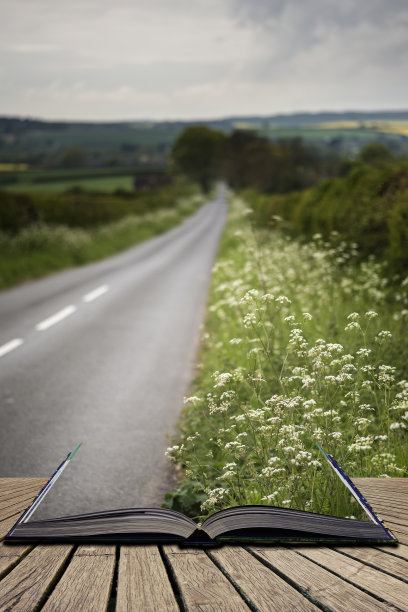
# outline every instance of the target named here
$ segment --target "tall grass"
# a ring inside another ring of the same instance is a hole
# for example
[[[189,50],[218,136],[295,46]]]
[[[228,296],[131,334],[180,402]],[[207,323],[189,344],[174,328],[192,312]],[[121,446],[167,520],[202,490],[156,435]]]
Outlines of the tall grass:
[[[351,476],[407,476],[408,446],[408,423],[407,340],[404,333],[408,317],[408,279],[391,291],[379,265],[373,261],[358,262],[356,247],[347,245],[334,235],[326,243],[317,235],[310,244],[302,244],[284,235],[277,229],[271,232],[252,228],[251,221],[252,212],[243,202],[234,199],[219,256],[214,269],[207,319],[203,336],[199,372],[183,415],[180,438],[168,451],[168,455],[182,470],[183,478],[178,489],[167,497],[167,505],[194,515],[205,516],[222,507],[243,504],[269,504],[357,517],[358,510],[345,491],[345,487],[329,474],[315,445],[318,441]]]

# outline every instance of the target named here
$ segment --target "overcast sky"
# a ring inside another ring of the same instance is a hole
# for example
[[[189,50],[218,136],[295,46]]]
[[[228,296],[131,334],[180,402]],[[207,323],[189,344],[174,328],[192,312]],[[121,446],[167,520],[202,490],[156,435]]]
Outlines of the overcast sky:
[[[408,0],[115,0],[0,0],[1,13],[0,32],[0,114],[67,119],[152,119],[205,118],[238,115],[267,115],[281,112],[360,109],[408,109]]]

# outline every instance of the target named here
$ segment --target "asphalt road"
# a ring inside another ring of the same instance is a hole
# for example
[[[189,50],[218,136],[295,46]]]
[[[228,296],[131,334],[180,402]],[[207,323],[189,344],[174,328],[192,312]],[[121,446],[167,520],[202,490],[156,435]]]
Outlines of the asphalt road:
[[[169,232],[96,264],[64,272],[0,293],[0,476],[49,476],[78,441],[84,444],[33,518],[38,518],[120,507],[158,505],[169,486],[169,470],[164,452],[174,431],[192,375],[212,266],[226,213],[225,191],[221,188],[215,200],[204,205],[197,213]]]

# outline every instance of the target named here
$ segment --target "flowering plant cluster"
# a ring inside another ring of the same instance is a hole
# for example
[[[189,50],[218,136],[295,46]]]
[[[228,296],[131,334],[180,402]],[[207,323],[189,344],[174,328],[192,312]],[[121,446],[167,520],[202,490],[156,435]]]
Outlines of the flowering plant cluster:
[[[188,399],[182,426],[182,439],[168,450],[168,457],[184,468],[184,482],[200,483],[206,495],[199,508],[202,516],[227,506],[259,503],[353,516],[358,512],[345,489],[324,465],[315,444],[319,443],[352,476],[406,476],[408,455],[408,382],[404,378],[401,346],[397,346],[407,319],[407,281],[393,294],[382,274],[380,265],[372,261],[354,262],[357,245],[348,246],[336,236],[327,244],[317,235],[311,243],[303,244],[286,237],[278,231],[258,231],[251,227],[250,212],[241,201],[234,199],[220,257],[215,265],[208,317],[202,340],[202,369],[194,385],[194,395]]]

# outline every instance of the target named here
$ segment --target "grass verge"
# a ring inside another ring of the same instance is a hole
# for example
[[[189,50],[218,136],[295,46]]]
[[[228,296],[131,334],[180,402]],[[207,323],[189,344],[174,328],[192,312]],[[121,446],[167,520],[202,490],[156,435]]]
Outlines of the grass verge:
[[[92,262],[114,254],[168,230],[196,211],[203,202],[203,196],[196,194],[178,198],[171,208],[165,208],[142,214],[127,215],[110,223],[106,223],[93,228],[85,228],[71,227],[40,222],[29,225],[13,236],[0,232],[0,290],[27,280],[37,278],[62,269]]]

